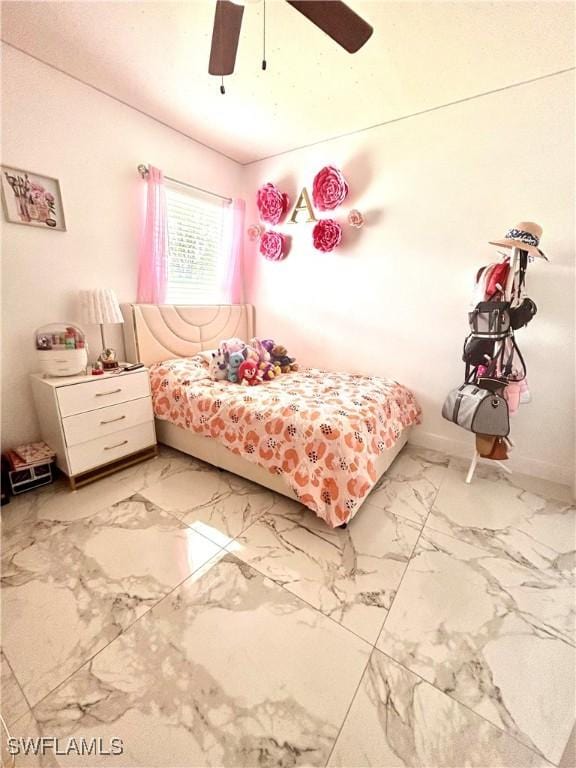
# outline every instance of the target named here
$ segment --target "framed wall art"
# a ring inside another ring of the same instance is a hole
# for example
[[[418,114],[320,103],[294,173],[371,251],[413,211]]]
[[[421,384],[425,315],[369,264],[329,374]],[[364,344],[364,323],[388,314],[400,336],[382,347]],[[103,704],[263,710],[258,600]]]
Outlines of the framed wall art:
[[[2,202],[6,221],[35,227],[60,231],[66,230],[60,187],[58,179],[37,174],[20,169],[1,165],[1,182]]]

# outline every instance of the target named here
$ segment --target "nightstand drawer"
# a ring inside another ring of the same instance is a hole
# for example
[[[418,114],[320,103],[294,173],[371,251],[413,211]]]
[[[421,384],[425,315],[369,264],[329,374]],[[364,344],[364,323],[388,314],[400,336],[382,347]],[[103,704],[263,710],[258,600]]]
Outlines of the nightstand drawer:
[[[57,394],[60,412],[63,417],[86,412],[135,399],[149,396],[150,392],[148,375],[147,371],[140,371],[136,373],[120,375],[116,378],[108,377],[102,380],[96,378],[68,386],[62,386],[57,389]]]
[[[140,424],[153,421],[153,412],[151,400],[148,396],[115,405],[63,418],[63,428],[67,445],[72,446],[124,430]]]
[[[148,422],[143,424],[73,446],[68,449],[68,455],[71,473],[75,475],[116,460],[129,454],[155,444],[154,422]]]

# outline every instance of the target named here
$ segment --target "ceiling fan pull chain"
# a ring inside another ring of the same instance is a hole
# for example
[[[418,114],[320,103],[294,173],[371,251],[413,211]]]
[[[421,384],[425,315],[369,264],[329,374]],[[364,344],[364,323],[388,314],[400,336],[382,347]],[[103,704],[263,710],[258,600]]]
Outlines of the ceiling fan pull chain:
[[[224,80],[222,75],[221,78],[221,83],[220,88],[220,92],[223,96],[226,93],[224,85]]]
[[[266,0],[263,0],[263,53],[262,66],[262,70],[266,70],[267,66],[266,55]]]

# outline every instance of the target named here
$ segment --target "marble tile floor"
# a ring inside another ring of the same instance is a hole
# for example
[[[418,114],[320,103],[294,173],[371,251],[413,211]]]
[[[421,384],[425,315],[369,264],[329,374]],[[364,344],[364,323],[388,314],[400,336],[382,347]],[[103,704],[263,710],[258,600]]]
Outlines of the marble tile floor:
[[[0,711],[12,738],[56,737],[61,754],[16,755],[14,766],[223,766],[339,766],[343,768],[411,766],[426,768],[573,766],[576,711],[575,557],[576,509],[563,487],[481,466],[471,486],[464,485],[465,464],[458,459],[411,446],[404,449],[346,530],[332,530],[295,502],[165,447],[157,458],[70,493],[62,482],[12,500],[2,511],[2,631]],[[82,739],[123,740],[122,755],[78,755],[72,747]],[[3,765],[13,765],[3,734]]]

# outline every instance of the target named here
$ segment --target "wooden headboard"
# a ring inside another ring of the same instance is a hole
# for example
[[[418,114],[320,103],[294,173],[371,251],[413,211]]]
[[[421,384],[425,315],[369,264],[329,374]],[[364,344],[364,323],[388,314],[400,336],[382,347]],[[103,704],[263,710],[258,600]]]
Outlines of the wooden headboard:
[[[130,362],[141,362],[148,365],[172,358],[189,357],[201,351],[217,347],[220,340],[236,336],[244,340],[249,340],[254,334],[254,311],[252,305],[176,305],[122,304],[121,308],[124,319],[124,332],[126,359]]]

